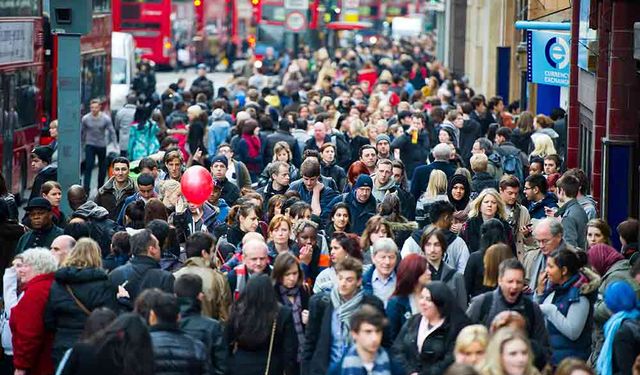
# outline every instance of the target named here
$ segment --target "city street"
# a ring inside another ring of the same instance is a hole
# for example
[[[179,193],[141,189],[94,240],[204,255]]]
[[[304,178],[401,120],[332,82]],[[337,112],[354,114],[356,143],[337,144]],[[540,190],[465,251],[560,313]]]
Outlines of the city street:
[[[94,0],[90,1],[0,0],[0,375],[164,375],[261,375],[325,374],[342,375],[640,375],[640,0]]]
[[[192,82],[197,76],[195,68],[190,68],[185,71],[179,72],[172,71],[168,72],[162,71],[156,73],[156,90],[159,95],[166,90],[171,83],[175,83],[180,78],[185,78],[187,81],[187,88],[190,88]],[[207,74],[207,78],[213,81],[216,92],[219,87],[226,87],[229,81],[234,76],[230,73],[222,72],[213,72]]]

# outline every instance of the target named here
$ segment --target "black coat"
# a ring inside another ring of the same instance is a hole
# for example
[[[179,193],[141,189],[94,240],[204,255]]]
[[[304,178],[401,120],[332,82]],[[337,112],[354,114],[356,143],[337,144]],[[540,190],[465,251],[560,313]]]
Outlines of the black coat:
[[[482,133],[481,126],[479,122],[471,118],[464,121],[463,127],[460,130],[459,149],[461,157],[465,166],[469,167],[469,161],[472,155],[472,151],[473,145],[477,139],[481,137]]]
[[[263,160],[268,163],[273,160],[273,151],[274,147],[277,142],[286,142],[289,146],[293,156],[292,161],[293,165],[299,166],[301,163],[301,151],[298,145],[296,138],[287,131],[277,130],[273,133],[268,135],[264,143],[264,149]]]
[[[113,270],[109,275],[109,279],[114,286],[122,285],[126,281],[128,281],[125,287],[130,296],[130,300],[132,303],[143,290],[153,288],[157,288],[168,293],[173,293],[174,276],[169,272],[160,269],[159,262],[150,257],[143,255],[135,255],[128,263]]]
[[[394,139],[391,145],[391,149],[400,149],[400,159],[405,165],[407,176],[413,176],[414,169],[425,163],[429,156],[430,144],[429,134],[427,130],[423,130],[419,133],[417,145],[411,142],[411,135],[405,133]]]
[[[201,341],[209,354],[212,375],[221,375],[225,374],[227,367],[227,348],[223,332],[223,327],[217,320],[201,315],[200,306],[192,301],[181,301],[180,308],[180,316],[179,325],[180,329],[193,338]]]
[[[0,269],[4,270],[9,267],[13,259],[18,241],[25,232],[26,228],[13,220],[0,223],[0,237],[3,241],[0,241]],[[2,287],[2,280],[0,280],[0,287]]]
[[[271,359],[268,374],[276,374],[297,375],[299,372],[299,367],[297,362],[298,342],[295,331],[291,309],[283,306],[279,311],[276,320],[276,328],[273,343],[273,347],[271,355]],[[228,344],[228,374],[257,375],[264,375],[266,367],[271,337],[271,332],[263,343],[254,343],[249,347],[245,346],[240,343],[236,343],[235,333],[232,324],[227,324],[225,332],[225,338]]]
[[[38,172],[34,179],[30,194],[29,199],[30,200],[36,197],[41,197],[41,188],[44,183],[48,181],[57,181],[57,167],[48,165],[44,168]]]
[[[457,168],[454,164],[444,161],[435,161],[427,165],[421,165],[416,168],[412,177],[411,189],[411,193],[416,200],[419,200],[421,196],[426,190],[432,170],[439,170],[445,173],[448,181],[454,174]]]
[[[118,312],[118,306],[116,298],[117,288],[110,283],[106,272],[99,268],[86,268],[64,267],[55,272],[55,281],[52,285],[44,316],[45,324],[48,330],[55,332],[52,355],[55,364],[61,360],[66,350],[70,348],[75,344],[83,330],[88,316],[75,301],[66,287],[69,286],[77,299],[90,311],[100,307],[106,307]]]
[[[612,353],[613,353],[612,363],[613,375],[631,374],[633,365],[636,358],[640,353],[640,323],[638,320],[626,319],[620,326],[614,338]]]
[[[347,178],[345,170],[334,162],[334,163],[328,165],[323,162],[321,164],[321,175],[323,176],[332,178],[335,182],[337,186],[338,191],[343,191],[346,184]]]
[[[329,366],[332,340],[331,323],[333,312],[333,307],[329,293],[324,292],[312,296],[309,302],[309,322],[306,328],[306,339],[304,344],[303,353],[302,374],[307,375],[323,375],[327,373]],[[361,304],[368,304],[378,309],[381,313],[385,314],[384,305],[380,299],[372,295],[364,294]],[[390,343],[388,335],[383,336],[383,346],[388,347]]]
[[[150,332],[154,356],[154,375],[208,375],[211,373],[209,356],[203,343],[181,331],[176,324],[164,323],[160,323],[149,328]]]
[[[498,190],[498,182],[493,176],[486,172],[478,172],[472,177],[471,188],[472,192],[479,193],[483,190],[489,188],[493,189]]]
[[[470,254],[464,273],[465,286],[467,293],[471,298],[491,290],[493,289],[483,285],[484,273],[484,251],[477,251]]]
[[[448,367],[454,362],[453,352],[457,335],[460,331],[468,322],[453,323],[448,316],[444,323],[427,337],[423,343],[421,352],[418,354],[417,341],[418,331],[422,315],[417,313],[407,321],[402,328],[395,341],[392,349],[393,357],[397,362],[403,365],[406,374],[417,372],[422,375],[436,375],[443,374]]]

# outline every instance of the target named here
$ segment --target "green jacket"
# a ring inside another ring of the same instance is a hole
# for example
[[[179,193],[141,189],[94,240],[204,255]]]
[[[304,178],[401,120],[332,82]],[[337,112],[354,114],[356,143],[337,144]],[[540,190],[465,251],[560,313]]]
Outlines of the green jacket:
[[[55,238],[65,233],[62,229],[52,224],[52,226],[48,229],[43,231],[37,230],[32,230],[22,235],[18,241],[16,247],[15,254],[19,254],[23,252],[28,249],[36,247],[43,247],[49,249],[51,244]]]

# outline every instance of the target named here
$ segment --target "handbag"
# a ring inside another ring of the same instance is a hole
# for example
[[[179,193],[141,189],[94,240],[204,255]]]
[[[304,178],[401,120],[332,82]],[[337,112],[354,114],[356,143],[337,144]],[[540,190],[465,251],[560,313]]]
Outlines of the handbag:
[[[71,287],[67,284],[66,286],[65,284],[65,288],[72,298],[76,304],[87,316],[91,315],[91,311],[77,298],[73,292]]]
[[[265,370],[265,375],[269,375],[269,370],[272,353],[273,347],[274,339],[276,328],[276,321],[277,317],[275,317],[273,322],[271,335],[270,340],[269,349],[266,367]]]

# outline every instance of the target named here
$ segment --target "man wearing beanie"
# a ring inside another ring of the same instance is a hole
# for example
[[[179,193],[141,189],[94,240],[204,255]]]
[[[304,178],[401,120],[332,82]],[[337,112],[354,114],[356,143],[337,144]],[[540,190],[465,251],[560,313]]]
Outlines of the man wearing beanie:
[[[37,146],[31,153],[31,168],[36,174],[30,193],[29,200],[41,196],[41,188],[44,183],[48,181],[57,181],[57,167],[51,164],[51,160],[53,153],[53,149],[47,146]]]
[[[376,148],[378,155],[378,159],[387,159],[392,161],[395,160],[390,147],[391,141],[390,137],[386,134],[379,134],[376,138]]]
[[[351,192],[343,194],[335,198],[330,205],[332,207],[339,202],[343,202],[348,205],[351,218],[352,228],[352,232],[360,236],[363,232],[369,219],[375,215],[377,206],[376,201],[372,194],[373,184],[373,180],[369,175],[361,174],[357,179],[353,187]]]
[[[215,155],[211,161],[211,172],[213,177],[221,187],[221,191],[220,196],[229,206],[233,206],[240,195],[239,188],[233,183],[228,180],[226,176],[228,165],[228,160],[226,156],[222,155]]]

